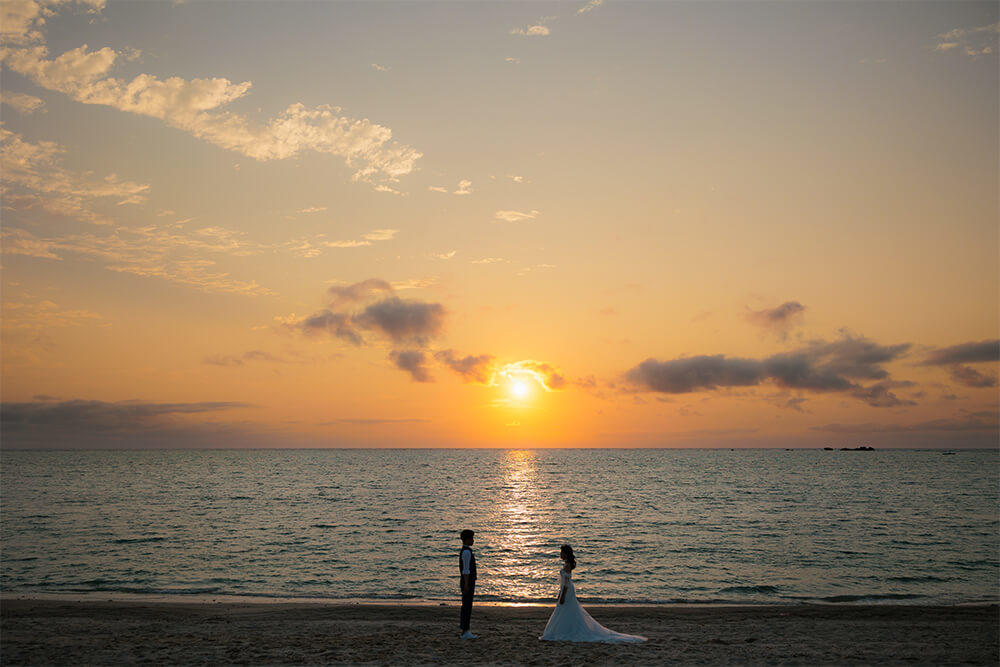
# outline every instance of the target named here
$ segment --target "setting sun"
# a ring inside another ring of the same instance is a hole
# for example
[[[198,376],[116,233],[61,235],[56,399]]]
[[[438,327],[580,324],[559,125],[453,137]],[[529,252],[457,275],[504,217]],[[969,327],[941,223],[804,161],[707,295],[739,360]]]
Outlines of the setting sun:
[[[514,381],[510,388],[511,393],[515,398],[522,399],[527,397],[530,392],[530,389],[526,382],[520,381]]]

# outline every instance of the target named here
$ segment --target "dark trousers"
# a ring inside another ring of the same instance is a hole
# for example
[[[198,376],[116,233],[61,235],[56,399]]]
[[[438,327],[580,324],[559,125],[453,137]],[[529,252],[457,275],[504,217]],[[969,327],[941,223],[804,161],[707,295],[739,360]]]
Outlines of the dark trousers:
[[[473,599],[475,586],[475,582],[471,581],[466,591],[462,591],[462,603],[460,619],[460,628],[463,632],[469,630],[470,626]]]

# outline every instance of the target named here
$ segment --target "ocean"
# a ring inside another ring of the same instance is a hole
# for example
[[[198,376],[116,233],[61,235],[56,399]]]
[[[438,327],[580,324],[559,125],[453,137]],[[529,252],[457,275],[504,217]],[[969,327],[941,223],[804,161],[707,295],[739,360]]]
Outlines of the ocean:
[[[453,601],[458,598],[459,530],[474,528],[479,572],[477,599],[512,603],[551,602],[557,594],[560,544],[571,543],[577,555],[576,588],[583,603],[941,603],[997,602],[1000,597],[1000,451],[963,449],[951,455],[926,450],[846,451],[602,449],[548,450],[389,450],[9,451],[0,452],[0,589],[4,593],[90,593],[356,600]]]

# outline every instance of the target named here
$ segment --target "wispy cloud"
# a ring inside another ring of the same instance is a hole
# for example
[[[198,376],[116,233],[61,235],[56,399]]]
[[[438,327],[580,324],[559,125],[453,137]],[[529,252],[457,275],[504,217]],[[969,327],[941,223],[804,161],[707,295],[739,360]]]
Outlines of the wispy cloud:
[[[1000,22],[977,27],[966,28],[962,27],[953,29],[947,32],[937,35],[938,42],[933,49],[939,52],[960,52],[970,57],[974,57],[992,54],[996,52],[998,36],[1000,32]]]
[[[442,193],[448,193],[448,189],[446,187],[440,186],[429,186],[428,189],[430,191]]]
[[[578,15],[587,13],[602,5],[604,2],[604,0],[590,0],[588,3],[581,7],[576,12]]]
[[[457,189],[451,194],[460,195],[467,195],[473,193],[472,186],[472,181],[464,179],[459,181]]]
[[[387,66],[379,65],[381,64],[372,63],[371,66],[374,69],[380,72],[386,72],[390,70],[391,68]]]
[[[35,112],[45,112],[44,101],[37,97],[28,94],[7,92],[0,92],[0,104],[6,105],[23,114],[31,114]]]
[[[94,209],[94,204],[100,199],[112,199],[119,205],[142,203],[148,195],[149,185],[120,179],[116,174],[110,174],[101,179],[64,169],[59,163],[66,149],[54,142],[46,141],[35,143],[26,140],[19,134],[0,127],[0,172],[3,178],[5,206],[14,209],[37,207],[54,214],[70,217],[90,223],[104,225],[113,224],[112,220]]]
[[[297,213],[304,214],[323,212],[327,210],[327,207],[309,207],[297,210]]]
[[[210,355],[203,360],[204,364],[226,367],[240,367],[249,362],[260,362],[287,363],[286,359],[261,350],[251,350],[239,355],[218,354]]]
[[[392,240],[399,231],[395,229],[376,229],[362,235],[363,238],[368,241],[381,241]]]
[[[787,338],[788,333],[801,318],[806,307],[796,301],[789,301],[773,308],[758,310],[753,310],[748,307],[745,316],[750,323],[776,334],[783,340]]]
[[[523,36],[548,36],[552,33],[547,26],[539,24],[534,25],[529,25],[524,28],[513,28],[509,34]]]
[[[524,212],[515,210],[497,210],[494,215],[494,219],[509,222],[520,222],[537,218],[540,212],[536,210],[532,210],[528,212]]]
[[[152,117],[214,145],[263,161],[289,158],[306,151],[315,151],[341,157],[354,172],[353,180],[393,191],[388,185],[411,173],[422,154],[417,150],[392,140],[392,130],[367,120],[341,116],[339,108],[328,105],[308,107],[300,103],[291,104],[277,116],[262,124],[255,123],[247,116],[223,110],[226,105],[246,95],[253,84],[249,81],[234,83],[222,77],[186,80],[176,76],[164,80],[149,74],[141,74],[128,81],[110,76],[119,54],[108,46],[91,52],[85,44],[51,59],[43,40],[44,13],[51,15],[53,10],[42,11],[37,4],[29,1],[35,8],[35,15],[17,14],[4,28],[5,43],[12,45],[0,54],[5,67],[26,77],[42,88],[62,93],[81,103],[111,107],[125,112]],[[11,3],[3,3],[6,16]]]
[[[260,248],[252,244],[245,247],[236,233],[214,228],[208,234],[205,229],[192,232],[179,232],[170,227],[149,226],[142,228],[116,227],[112,229],[55,237],[38,237],[25,230],[7,227],[2,233],[4,254],[22,255],[53,260],[60,260],[79,255],[101,260],[107,270],[146,277],[153,277],[211,292],[228,292],[254,296],[274,294],[272,290],[262,286],[255,281],[245,281],[232,278],[228,273],[212,270],[216,263],[202,253],[220,253],[240,256],[257,252]],[[201,255],[193,258],[192,251]]]
[[[505,62],[513,64],[518,64],[521,62],[519,58],[515,57],[505,57]]]

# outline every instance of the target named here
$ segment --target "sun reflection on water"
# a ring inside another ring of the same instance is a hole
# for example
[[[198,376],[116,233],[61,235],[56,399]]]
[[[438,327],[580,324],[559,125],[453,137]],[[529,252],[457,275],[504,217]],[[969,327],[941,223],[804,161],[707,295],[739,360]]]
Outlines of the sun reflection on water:
[[[546,503],[539,485],[537,469],[537,452],[530,450],[511,450],[504,453],[502,462],[503,477],[494,511],[495,547],[491,572],[495,579],[499,594],[507,598],[522,599],[535,599],[549,595],[551,586],[547,585],[546,569],[539,557],[546,546],[539,537],[543,534],[542,525],[548,514],[544,509]]]

